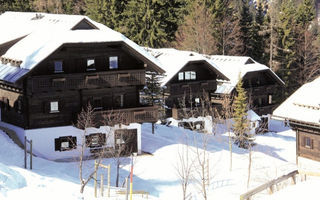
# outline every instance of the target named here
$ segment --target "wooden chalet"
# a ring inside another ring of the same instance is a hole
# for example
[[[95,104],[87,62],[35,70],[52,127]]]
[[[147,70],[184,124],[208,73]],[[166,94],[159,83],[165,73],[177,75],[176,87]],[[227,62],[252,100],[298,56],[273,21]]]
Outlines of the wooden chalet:
[[[210,98],[210,96],[217,88],[217,79],[229,80],[220,70],[217,66],[205,57],[194,52],[186,51],[181,51],[174,49],[148,49],[161,63],[166,72],[166,76],[162,82],[162,86],[165,86],[168,97],[166,100],[166,105],[169,109],[168,117],[172,117],[175,119],[179,119],[189,117],[181,110],[198,107],[200,111],[202,109],[200,101],[206,98]],[[193,114],[197,115],[200,113],[195,113]],[[189,116],[193,118],[197,116]]]
[[[290,126],[296,133],[296,149],[297,163],[299,156],[318,161],[320,161],[320,93],[319,95],[320,87],[320,76],[317,79],[309,83],[307,83],[302,86],[280,105],[273,113],[273,118],[277,119],[284,120],[286,124]]]
[[[34,140],[36,150],[39,154],[51,159],[58,159],[70,156],[68,153],[60,157],[55,153],[74,149],[75,145],[71,145],[70,140],[80,143],[79,137],[72,132],[63,132],[60,127],[72,126],[76,123],[78,113],[90,103],[94,107],[96,117],[95,124],[96,128],[104,126],[103,115],[118,114],[122,116],[120,120],[112,123],[120,123],[129,128],[131,123],[154,122],[158,120],[157,107],[145,107],[139,103],[139,91],[145,86],[145,70],[155,71],[159,73],[163,73],[159,62],[136,44],[121,34],[84,16],[36,13],[6,12],[0,16],[0,27],[6,27],[4,37],[0,36],[0,86],[1,116],[2,126],[7,125],[16,131],[21,138],[23,134]],[[62,133],[51,136],[47,135],[47,139],[54,150],[53,152],[41,149],[37,144],[35,130],[39,130],[38,134],[45,134],[45,129],[52,130],[59,126]],[[126,132],[139,136],[142,130],[134,130],[116,130],[113,143],[117,143]],[[100,147],[106,144],[105,134],[100,129],[93,133],[86,139],[94,141],[98,137],[104,136],[103,140],[99,141],[96,145]],[[135,149],[141,152],[141,140],[139,144],[135,143]]]
[[[281,94],[284,88],[284,83],[271,69],[266,66],[255,61],[252,58],[243,56],[209,56],[209,58],[221,71],[230,81],[219,80],[217,88],[211,96],[212,102],[217,105],[221,105],[221,101],[224,95],[231,95],[235,94],[236,90],[235,91],[236,86],[239,81],[239,78],[241,78],[243,82],[243,86],[246,90],[250,105],[250,108],[256,113],[261,116],[262,115],[271,114],[274,108],[280,104],[277,102],[275,96]]]

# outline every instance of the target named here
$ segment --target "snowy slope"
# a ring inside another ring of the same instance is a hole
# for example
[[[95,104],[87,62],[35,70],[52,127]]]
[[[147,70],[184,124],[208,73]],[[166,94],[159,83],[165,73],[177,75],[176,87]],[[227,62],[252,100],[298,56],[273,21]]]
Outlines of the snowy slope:
[[[6,135],[0,132],[0,199],[19,199],[23,198],[44,199],[79,199],[83,198],[79,193],[78,167],[76,162],[53,162],[34,157],[34,167],[32,171],[23,169],[23,151],[16,146]],[[190,156],[193,157],[196,149],[195,141],[201,144],[204,135],[180,128],[157,125],[155,134],[151,134],[151,124],[142,124],[142,150],[151,154],[145,154],[135,158],[133,190],[147,190],[150,194],[149,199],[181,199],[181,190],[180,181],[177,175],[178,155],[185,146],[187,140],[190,147]],[[239,199],[239,195],[247,191],[248,152],[233,145],[233,170],[229,172],[229,161],[228,138],[227,133],[223,130],[223,126],[219,126],[217,133],[209,136],[207,151],[210,162],[210,174],[209,199]],[[265,182],[295,169],[295,134],[290,130],[277,133],[268,133],[262,136],[257,136],[253,153],[252,172],[249,188],[253,188]],[[128,176],[130,159],[122,158],[123,167],[120,171],[120,184]],[[203,199],[194,180],[189,187],[190,195],[195,199]],[[104,159],[103,164],[112,164],[111,184],[115,186],[115,167],[113,159]],[[91,181],[86,188],[83,197],[87,199],[93,199],[93,185]],[[87,174],[93,166],[93,161],[86,161]],[[256,197],[267,199],[273,197],[264,192]],[[121,199],[125,197],[117,197],[112,193],[113,199]],[[141,199],[141,196],[134,196],[134,199]]]

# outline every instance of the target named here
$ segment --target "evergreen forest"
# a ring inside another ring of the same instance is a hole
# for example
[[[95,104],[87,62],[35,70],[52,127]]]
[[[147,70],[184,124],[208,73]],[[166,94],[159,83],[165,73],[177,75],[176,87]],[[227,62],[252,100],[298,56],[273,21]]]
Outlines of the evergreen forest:
[[[91,19],[104,24],[113,29],[120,32],[140,45],[153,48],[172,47],[183,50],[195,51],[204,54],[210,54],[240,56],[249,56],[258,62],[266,65],[276,72],[286,84],[286,88],[283,98],[287,97],[301,85],[312,80],[320,74],[319,45],[320,40],[319,25],[316,14],[316,0],[191,0],[0,0],[0,13],[7,11],[25,11],[55,13],[88,15]]]

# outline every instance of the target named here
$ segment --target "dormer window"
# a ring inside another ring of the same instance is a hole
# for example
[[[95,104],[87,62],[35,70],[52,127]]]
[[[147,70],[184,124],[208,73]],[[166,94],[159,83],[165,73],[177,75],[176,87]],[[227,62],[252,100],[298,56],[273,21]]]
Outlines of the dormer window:
[[[54,73],[59,73],[63,72],[63,63],[60,59],[59,61],[54,61]]]
[[[111,56],[113,57],[109,57],[109,69],[118,69],[118,56]]]
[[[91,58],[87,59],[87,71],[91,71],[96,70],[95,65],[95,59]]]

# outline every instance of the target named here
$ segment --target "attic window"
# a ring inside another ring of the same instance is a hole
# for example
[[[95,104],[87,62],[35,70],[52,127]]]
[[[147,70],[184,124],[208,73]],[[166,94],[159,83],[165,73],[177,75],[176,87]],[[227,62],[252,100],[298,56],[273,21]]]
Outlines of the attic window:
[[[87,59],[87,71],[91,71],[96,70],[95,65],[95,59],[91,58],[89,59]]]
[[[113,56],[109,57],[109,68],[112,69],[118,69],[118,56]]]
[[[254,64],[255,62],[250,58],[244,63],[247,64]]]
[[[60,60],[56,61],[54,61],[54,71],[55,73],[59,73],[63,72],[63,62]]]

